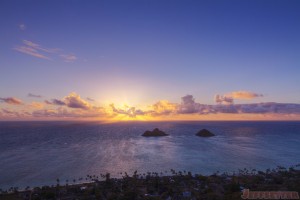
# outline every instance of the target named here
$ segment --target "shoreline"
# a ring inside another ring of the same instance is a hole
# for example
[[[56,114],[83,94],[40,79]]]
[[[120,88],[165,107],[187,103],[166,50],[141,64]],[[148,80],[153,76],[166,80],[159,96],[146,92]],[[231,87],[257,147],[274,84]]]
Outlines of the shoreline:
[[[300,193],[300,164],[286,168],[278,166],[276,169],[260,171],[244,169],[232,174],[226,173],[216,173],[206,176],[184,171],[176,171],[171,169],[171,175],[164,176],[155,172],[149,172],[145,174],[138,174],[137,171],[131,176],[126,173],[122,174],[122,178],[111,178],[109,173],[101,176],[102,180],[90,175],[91,182],[87,182],[75,184],[67,184],[61,185],[59,181],[55,186],[45,186],[37,187],[21,191],[14,189],[0,192],[0,199],[7,200],[15,199],[17,200],[21,199],[25,200],[34,199],[72,199],[76,197],[76,199],[168,199],[240,199],[244,189],[248,189],[252,191],[287,191]]]

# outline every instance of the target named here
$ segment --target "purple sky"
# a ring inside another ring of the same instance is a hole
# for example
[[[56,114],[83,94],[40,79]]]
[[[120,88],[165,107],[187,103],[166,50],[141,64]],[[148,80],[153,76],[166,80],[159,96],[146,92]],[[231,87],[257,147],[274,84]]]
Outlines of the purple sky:
[[[80,113],[76,117],[93,116],[122,115],[132,118],[146,115],[151,117],[176,115],[178,119],[184,114],[182,110],[189,110],[189,114],[199,114],[191,119],[197,119],[209,114],[209,120],[215,116],[229,113],[233,115],[244,114],[250,115],[266,113],[280,115],[280,119],[299,119],[300,87],[300,1],[257,1],[253,0],[237,1],[168,1],[164,0],[114,1],[81,1],[77,0],[47,1],[33,1],[1,0],[0,5],[0,119],[11,119],[36,118],[34,112],[44,113],[53,112],[52,118],[62,117],[57,113]],[[263,101],[281,103],[269,108],[259,107]],[[184,98],[188,95],[193,95],[189,105],[184,105]],[[204,105],[223,107],[219,108],[204,107]],[[153,106],[159,102],[164,102],[157,107]],[[70,98],[76,102],[69,102]]]

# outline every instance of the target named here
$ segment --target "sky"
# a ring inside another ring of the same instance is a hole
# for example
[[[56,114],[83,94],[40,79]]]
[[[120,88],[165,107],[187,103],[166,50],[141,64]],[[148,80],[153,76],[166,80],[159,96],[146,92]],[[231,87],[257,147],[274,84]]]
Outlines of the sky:
[[[205,1],[177,0],[118,0],[96,1],[62,0],[40,1],[0,0],[0,120],[90,120],[109,121],[134,120],[300,120],[300,1],[284,0]]]

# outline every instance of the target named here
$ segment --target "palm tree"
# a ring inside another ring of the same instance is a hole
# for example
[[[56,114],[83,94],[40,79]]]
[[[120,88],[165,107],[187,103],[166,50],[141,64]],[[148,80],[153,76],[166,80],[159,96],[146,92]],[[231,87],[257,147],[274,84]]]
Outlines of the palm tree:
[[[110,179],[110,173],[106,173],[105,178],[106,176],[106,181],[107,183]]]

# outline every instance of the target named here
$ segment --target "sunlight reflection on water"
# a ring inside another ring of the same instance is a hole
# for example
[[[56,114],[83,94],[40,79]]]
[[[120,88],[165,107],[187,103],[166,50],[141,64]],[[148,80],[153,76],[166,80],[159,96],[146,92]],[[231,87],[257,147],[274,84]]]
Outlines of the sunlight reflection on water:
[[[300,122],[185,122],[133,123],[101,124],[89,123],[85,124],[45,122],[0,122],[0,188],[6,188],[12,186],[24,187],[37,185],[56,184],[56,178],[60,178],[64,184],[66,179],[72,180],[74,178],[84,177],[88,174],[93,175],[109,172],[114,176],[118,177],[120,172],[127,172],[132,173],[136,170],[140,172],[163,172],[170,169],[191,171],[195,173],[209,174],[218,171],[225,171],[230,172],[245,168],[254,168],[259,169],[274,168],[278,165],[288,166],[300,163]],[[146,130],[150,130],[157,126],[171,135],[157,138],[145,138],[140,135]],[[211,138],[196,137],[195,132],[205,127],[218,135]]]

